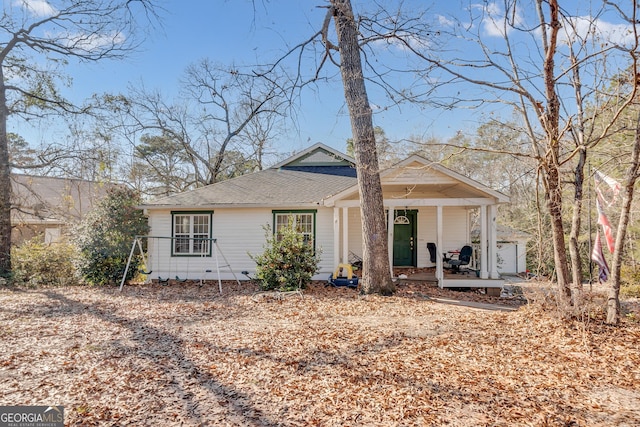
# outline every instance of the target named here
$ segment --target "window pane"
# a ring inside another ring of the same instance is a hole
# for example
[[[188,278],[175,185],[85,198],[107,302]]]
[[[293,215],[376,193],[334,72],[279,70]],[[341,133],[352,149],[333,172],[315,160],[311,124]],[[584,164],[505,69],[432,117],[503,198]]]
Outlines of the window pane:
[[[208,235],[194,235],[193,252],[194,253],[199,254],[208,253],[208,249],[209,245]]]
[[[301,219],[301,224],[302,232],[304,236],[304,241],[308,244],[313,245],[313,238],[314,240],[313,232],[314,228],[313,221],[313,214],[304,214]]]
[[[277,214],[276,217],[276,231],[280,231],[288,225],[290,215],[288,214]]]
[[[174,230],[176,234],[188,234],[189,232],[190,217],[181,215],[179,216],[175,216],[174,221],[175,221],[175,225]]]
[[[194,225],[193,230],[194,234],[209,234],[209,217],[206,215],[195,215],[193,218]]]
[[[313,218],[312,214],[301,214],[296,216],[296,227],[298,231],[304,234],[311,234],[313,231]]]
[[[176,253],[185,254],[189,253],[189,238],[187,237],[180,237],[173,240],[175,241],[175,245],[174,252]]]
[[[281,231],[287,227],[289,222],[289,218],[291,217],[291,214],[283,213],[279,214],[276,214],[276,226],[275,224],[276,238],[278,242],[282,239]]]

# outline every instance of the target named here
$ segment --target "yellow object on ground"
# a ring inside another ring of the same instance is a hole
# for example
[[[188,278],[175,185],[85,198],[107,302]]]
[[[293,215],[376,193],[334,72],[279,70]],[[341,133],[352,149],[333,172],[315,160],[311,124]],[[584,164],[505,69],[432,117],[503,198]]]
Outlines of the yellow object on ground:
[[[350,264],[339,264],[335,271],[333,275],[333,279],[342,278],[352,279],[354,277],[353,268]]]

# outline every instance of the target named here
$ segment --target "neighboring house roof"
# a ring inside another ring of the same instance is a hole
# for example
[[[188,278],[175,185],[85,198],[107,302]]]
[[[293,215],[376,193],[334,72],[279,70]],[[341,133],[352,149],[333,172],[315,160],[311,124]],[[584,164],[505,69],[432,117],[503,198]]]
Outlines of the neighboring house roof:
[[[241,206],[245,207],[260,206],[276,207],[295,206],[317,206],[322,200],[357,184],[355,164],[354,160],[323,144],[319,143],[270,168],[216,183],[194,190],[157,199],[141,207],[148,208],[176,207],[185,208],[198,208],[206,206]]]
[[[63,224],[76,222],[93,207],[94,203],[105,195],[108,186],[101,183],[78,179],[62,178],[15,174],[11,174],[12,190],[12,224],[16,225],[35,224]]]
[[[241,176],[194,190],[157,199],[140,206],[147,209],[173,208],[190,209],[225,207],[308,207],[320,205],[332,206],[337,200],[356,197],[358,193],[358,186],[354,159],[320,143],[318,143],[268,169]],[[509,202],[508,197],[473,180],[414,154],[413,156],[380,173],[386,190],[404,192],[406,187],[415,184],[428,184],[429,190],[424,197],[445,198],[465,198],[492,197],[499,203]]]

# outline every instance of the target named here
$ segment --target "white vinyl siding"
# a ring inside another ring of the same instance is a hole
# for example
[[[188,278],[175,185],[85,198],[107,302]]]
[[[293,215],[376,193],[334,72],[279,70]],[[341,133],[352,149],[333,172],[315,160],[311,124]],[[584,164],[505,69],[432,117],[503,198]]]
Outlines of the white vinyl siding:
[[[149,255],[153,273],[149,278],[185,276],[192,280],[198,279],[204,275],[206,278],[217,277],[215,254],[217,250],[221,276],[225,280],[235,279],[230,272],[231,268],[239,279],[247,279],[240,273],[247,270],[251,275],[255,270],[255,263],[250,256],[264,253],[267,225],[272,231],[275,226],[274,211],[269,208],[217,208],[211,218],[211,238],[216,239],[217,247],[211,248],[212,256],[172,256],[171,239],[166,238],[149,240]],[[320,252],[320,269],[313,280],[324,280],[335,269],[333,236],[334,224],[333,208],[318,207],[314,218],[315,234],[314,232],[315,249]],[[463,207],[445,207],[443,222],[443,250],[459,248],[469,241],[468,209]],[[436,242],[436,207],[420,207],[418,215],[418,267],[431,267],[426,242]],[[350,208],[348,213],[349,223],[348,229],[349,249],[362,257],[362,228],[359,208]],[[150,235],[171,237],[172,226],[171,210],[152,210],[149,215]],[[277,213],[296,212],[295,208],[287,210],[283,209]],[[209,215],[206,211],[191,213]],[[207,270],[215,273],[205,274]]]
[[[266,226],[273,228],[273,210],[266,208],[218,208],[212,216],[212,231],[211,238],[217,241],[211,256],[171,256],[171,238],[150,239],[148,253],[152,272],[150,279],[179,276],[194,280],[204,277],[209,280],[213,277],[217,278],[215,255],[217,255],[222,280],[234,280],[231,269],[240,280],[247,279],[241,273],[242,271],[255,272],[256,265],[251,256],[263,253],[265,249],[266,237]],[[315,280],[325,279],[333,270],[333,210],[320,208],[315,215],[315,249],[320,252],[321,262]],[[149,215],[150,235],[170,237],[172,230],[172,215],[169,209],[151,211]],[[296,211],[292,209],[288,212]]]

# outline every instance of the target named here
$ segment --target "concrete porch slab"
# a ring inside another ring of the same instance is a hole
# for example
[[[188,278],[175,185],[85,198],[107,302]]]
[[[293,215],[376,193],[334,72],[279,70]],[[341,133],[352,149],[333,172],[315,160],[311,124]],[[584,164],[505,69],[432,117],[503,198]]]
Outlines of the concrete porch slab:
[[[462,273],[456,274],[449,271],[445,271],[443,280],[441,286],[443,288],[500,288],[507,282],[503,279],[482,279],[476,276],[474,272]],[[407,277],[398,279],[405,282],[418,281],[438,285],[438,282],[435,276],[435,268],[420,269],[416,268],[394,268],[395,277]]]
[[[501,288],[505,284],[505,280],[501,279],[482,279],[473,277],[475,278],[468,278],[452,279],[446,278],[442,280],[442,288],[457,288],[461,287],[478,288]]]

